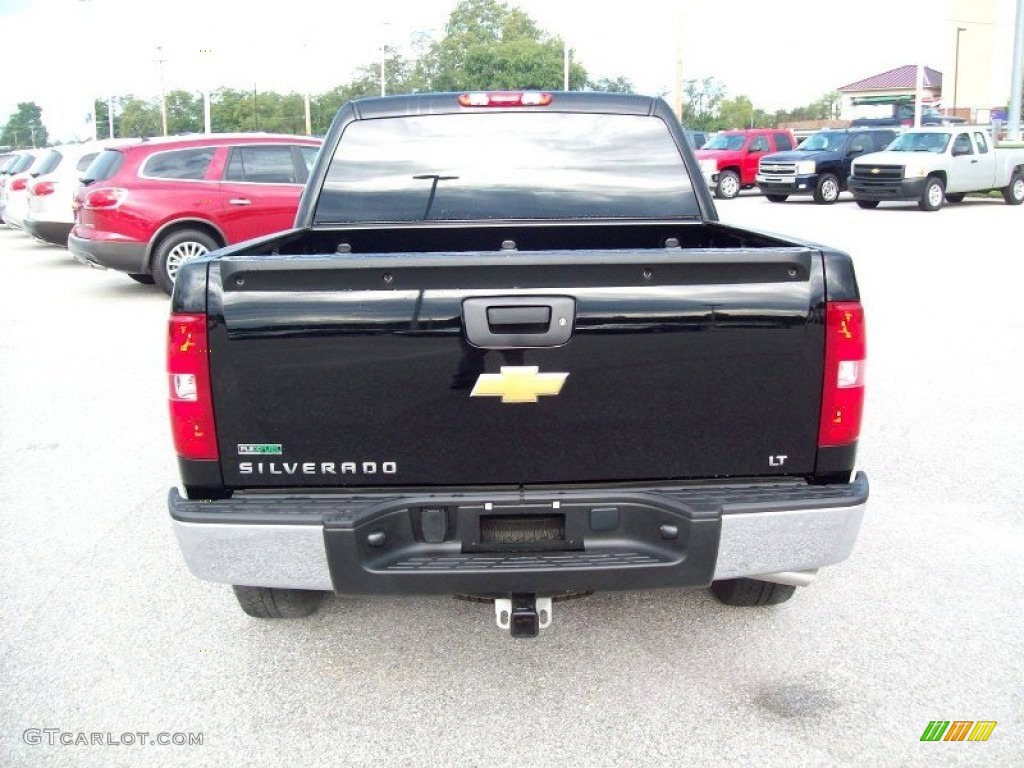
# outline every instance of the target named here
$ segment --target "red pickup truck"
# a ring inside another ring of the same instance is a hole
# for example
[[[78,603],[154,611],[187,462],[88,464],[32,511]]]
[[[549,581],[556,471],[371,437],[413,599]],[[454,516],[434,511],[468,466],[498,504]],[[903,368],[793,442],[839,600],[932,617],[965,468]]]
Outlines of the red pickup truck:
[[[730,199],[736,197],[741,189],[755,186],[760,158],[767,154],[793,149],[796,143],[792,131],[772,129],[727,130],[714,136],[700,149],[695,152],[705,180],[718,199]]]

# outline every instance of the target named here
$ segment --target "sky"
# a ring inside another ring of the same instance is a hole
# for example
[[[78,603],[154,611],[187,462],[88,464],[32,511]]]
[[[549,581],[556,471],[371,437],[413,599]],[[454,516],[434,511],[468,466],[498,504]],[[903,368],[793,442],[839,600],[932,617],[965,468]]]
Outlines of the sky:
[[[381,43],[411,53],[410,42],[419,33],[439,38],[456,0],[290,0],[274,4],[244,0],[175,0],[158,4],[152,0],[0,0],[0,125],[22,100],[39,103],[52,141],[84,138],[90,99],[131,93],[145,98],[159,95],[161,71],[166,90],[221,87],[318,93],[350,80],[358,67],[378,60]],[[770,111],[804,105],[843,85],[906,64],[920,62],[941,69],[944,50],[941,40],[946,13],[942,0],[859,0],[853,5],[767,3],[762,0],[731,0],[727,3],[654,0],[598,3],[593,0],[509,0],[507,4],[524,10],[548,33],[567,38],[574,55],[593,79],[627,77],[641,93],[671,96],[680,57],[684,79],[713,77],[725,85],[727,96],[748,95],[756,106]]]

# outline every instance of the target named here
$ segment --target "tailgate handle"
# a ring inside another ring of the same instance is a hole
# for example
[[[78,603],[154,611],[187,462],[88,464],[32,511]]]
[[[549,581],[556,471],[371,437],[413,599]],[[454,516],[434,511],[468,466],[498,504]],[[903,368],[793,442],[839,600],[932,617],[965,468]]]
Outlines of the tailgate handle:
[[[542,347],[560,346],[568,342],[573,333],[575,314],[575,298],[559,296],[531,297],[527,296],[472,298],[463,301],[463,324],[467,340],[474,346],[487,348]]]

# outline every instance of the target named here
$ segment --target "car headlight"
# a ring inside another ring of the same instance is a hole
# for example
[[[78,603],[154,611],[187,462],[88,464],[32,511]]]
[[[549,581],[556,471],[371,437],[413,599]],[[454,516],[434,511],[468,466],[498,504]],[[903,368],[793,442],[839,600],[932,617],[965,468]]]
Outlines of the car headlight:
[[[712,174],[717,172],[717,160],[710,158],[700,160],[700,167],[703,172]]]
[[[904,177],[909,179],[914,178],[922,178],[927,176],[929,172],[929,166],[919,164],[915,165],[909,165],[904,168]]]
[[[799,175],[804,175],[816,173],[816,162],[813,160],[805,160],[797,162],[796,167],[796,173]]]

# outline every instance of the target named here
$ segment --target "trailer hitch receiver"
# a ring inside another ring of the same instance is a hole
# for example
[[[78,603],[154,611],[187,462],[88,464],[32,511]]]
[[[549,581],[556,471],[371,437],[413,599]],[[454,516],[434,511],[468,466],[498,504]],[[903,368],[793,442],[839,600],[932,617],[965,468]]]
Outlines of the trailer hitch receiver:
[[[537,637],[540,630],[550,626],[552,619],[552,601],[550,597],[538,597],[533,594],[514,594],[509,598],[500,598],[495,600],[495,611],[498,628],[509,630],[512,637]]]

